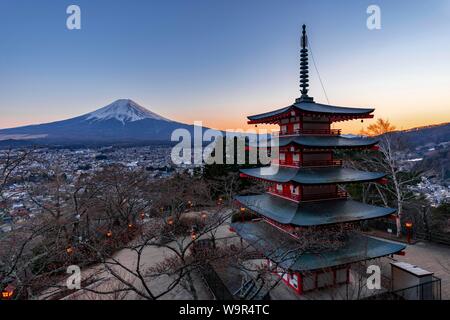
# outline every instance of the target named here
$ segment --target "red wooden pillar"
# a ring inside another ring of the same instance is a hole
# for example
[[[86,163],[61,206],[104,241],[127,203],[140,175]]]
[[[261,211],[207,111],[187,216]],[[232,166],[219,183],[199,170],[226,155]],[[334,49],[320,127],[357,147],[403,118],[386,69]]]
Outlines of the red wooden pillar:
[[[289,150],[288,150],[285,155],[285,160],[287,165],[292,165],[293,163],[293,155],[291,151]]]
[[[290,184],[287,183],[282,185],[283,187],[283,192],[282,190],[283,196],[288,196],[289,198],[290,194]]]
[[[293,132],[293,123],[288,123],[287,126],[287,132],[288,134],[292,134]]]

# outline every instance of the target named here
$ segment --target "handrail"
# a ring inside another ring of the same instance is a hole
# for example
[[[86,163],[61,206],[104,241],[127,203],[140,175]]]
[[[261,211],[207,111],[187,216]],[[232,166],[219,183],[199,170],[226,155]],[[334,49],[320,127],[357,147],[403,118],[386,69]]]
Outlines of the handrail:
[[[394,290],[389,293],[402,297],[403,299],[408,299],[409,294],[413,293],[412,297],[414,297],[413,301],[414,300],[441,300],[441,279],[437,277],[433,276],[431,281],[412,286],[405,288]],[[430,295],[424,293],[424,288],[431,286],[430,291],[428,291]]]
[[[291,199],[298,202],[302,201],[303,202],[323,200],[327,200],[347,198],[349,195],[347,192],[340,190],[336,192],[332,193],[313,194],[309,195],[305,195],[301,196],[300,194],[294,194],[277,190],[276,187],[275,187],[270,186],[267,190],[268,193],[277,196]]]
[[[346,198],[350,195],[347,192],[343,191],[339,191],[335,193],[311,194],[312,195],[303,195],[302,201],[306,201],[327,200],[332,199],[337,199]]]
[[[300,201],[302,196],[298,195],[277,190],[275,187],[269,187],[267,190],[267,192],[276,196],[279,196],[289,198],[295,201]]]
[[[290,161],[284,160],[274,159],[272,164],[278,164],[282,166],[286,166],[305,167],[313,167],[334,166],[342,166],[343,164],[343,160],[339,159],[331,160],[320,160],[302,161],[304,162],[298,161]]]
[[[296,130],[288,131],[280,131],[271,133],[273,134],[273,135],[282,137],[284,136],[297,135],[301,134],[308,135],[340,135],[341,133],[341,129],[294,129]]]

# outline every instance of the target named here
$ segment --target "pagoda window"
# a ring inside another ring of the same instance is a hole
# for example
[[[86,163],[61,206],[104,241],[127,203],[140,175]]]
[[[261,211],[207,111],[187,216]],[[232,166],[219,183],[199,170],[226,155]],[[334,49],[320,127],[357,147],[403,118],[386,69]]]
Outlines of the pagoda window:
[[[310,195],[313,194],[324,194],[335,193],[336,191],[336,185],[324,185],[320,186],[304,186],[303,190],[304,194]]]
[[[280,153],[279,156],[280,161],[285,161],[286,157],[285,153]]]
[[[325,152],[321,153],[304,153],[303,156],[303,165],[308,166],[316,166],[329,165],[333,159],[332,154],[331,152]]]
[[[330,129],[330,124],[327,122],[308,122],[304,123],[304,129],[315,130],[323,130]]]
[[[294,164],[295,162],[299,162],[300,160],[300,155],[298,153],[294,153],[296,154],[293,154],[293,160]]]
[[[293,128],[294,131],[298,132],[300,129],[300,124],[298,123],[294,123]]]
[[[286,124],[289,123],[289,119],[282,119],[281,122],[282,124]]]
[[[283,191],[283,187],[282,184],[276,184],[276,187],[277,191],[282,192]]]
[[[282,125],[281,128],[281,133],[286,133],[287,131],[287,126],[286,125]]]
[[[330,119],[327,117],[317,117],[305,116],[304,119],[305,122],[324,122],[329,123]]]
[[[299,188],[300,187],[296,186],[291,185],[290,187],[291,191],[291,193],[295,195],[299,195]]]

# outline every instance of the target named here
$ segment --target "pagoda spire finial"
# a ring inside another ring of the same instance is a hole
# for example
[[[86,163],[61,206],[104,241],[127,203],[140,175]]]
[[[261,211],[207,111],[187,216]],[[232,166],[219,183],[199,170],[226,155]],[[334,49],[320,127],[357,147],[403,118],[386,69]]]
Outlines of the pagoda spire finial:
[[[309,76],[308,53],[308,40],[306,32],[306,26],[305,23],[302,27],[301,47],[300,56],[300,85],[301,97],[296,100],[303,101],[307,100],[312,102],[312,98],[308,96],[309,80]]]

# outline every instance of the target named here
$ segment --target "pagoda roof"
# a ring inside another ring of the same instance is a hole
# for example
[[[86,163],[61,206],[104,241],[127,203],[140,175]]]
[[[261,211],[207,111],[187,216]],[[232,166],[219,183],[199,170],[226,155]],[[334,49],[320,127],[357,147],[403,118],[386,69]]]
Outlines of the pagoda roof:
[[[339,247],[326,249],[320,252],[309,252],[304,249],[301,241],[263,221],[243,222],[233,223],[232,226],[240,236],[259,252],[285,270],[301,272],[319,270],[338,266],[342,266],[358,262],[382,257],[398,253],[407,247],[403,244],[382,240],[360,234],[351,235],[347,241]]]
[[[349,199],[338,199],[317,201],[303,202],[296,203],[270,194],[260,194],[262,195],[236,196],[235,199],[244,206],[253,211],[263,216],[282,224],[307,227],[321,225],[326,225],[352,222],[383,217],[394,213],[395,209],[391,208],[381,207],[366,204]]]
[[[306,101],[299,101],[289,106],[269,112],[264,113],[250,116],[247,117],[251,122],[256,123],[259,121],[263,121],[267,119],[280,116],[284,116],[288,112],[296,110],[306,114],[326,115],[333,116],[368,116],[376,109],[370,108],[365,108],[343,107],[316,103],[313,101],[308,100]]]
[[[344,183],[357,183],[375,181],[385,177],[386,173],[369,172],[357,170],[349,168],[337,167],[307,167],[297,168],[278,166],[274,165],[269,167],[265,167],[248,169],[241,169],[240,172],[245,175],[253,178],[282,183],[294,182],[303,185],[341,184]]]

